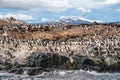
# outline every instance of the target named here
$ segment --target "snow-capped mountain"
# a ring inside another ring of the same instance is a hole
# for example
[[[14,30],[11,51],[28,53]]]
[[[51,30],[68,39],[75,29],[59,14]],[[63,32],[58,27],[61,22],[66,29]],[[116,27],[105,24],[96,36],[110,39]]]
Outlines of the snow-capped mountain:
[[[95,22],[99,24],[120,24],[120,22],[110,22],[99,20],[92,20],[81,17],[76,16],[78,17],[71,16],[67,16],[69,17],[64,16],[64,17],[59,18],[61,19],[55,20],[51,20],[38,23],[39,24],[66,24],[67,23],[75,25],[84,24],[93,24]]]
[[[63,18],[62,18],[58,20],[54,20],[45,22],[41,22],[40,24],[62,24],[67,23],[75,25],[82,24],[92,24],[94,22],[101,23],[105,23],[105,21],[97,20],[91,20],[80,17],[65,17]]]
[[[100,23],[105,23],[105,21],[99,20],[92,20],[81,17],[66,17],[61,19],[64,20],[62,21],[68,22],[72,24],[91,24],[95,22]]]

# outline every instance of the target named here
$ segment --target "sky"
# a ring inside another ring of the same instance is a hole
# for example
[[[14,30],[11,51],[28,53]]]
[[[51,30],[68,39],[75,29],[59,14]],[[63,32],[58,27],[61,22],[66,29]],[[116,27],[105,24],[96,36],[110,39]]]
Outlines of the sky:
[[[34,23],[50,21],[52,21],[67,18],[71,18],[78,17],[83,19],[94,20],[108,21],[111,22],[120,21],[120,0],[0,0],[0,18],[6,18],[11,17],[11,16],[16,18],[27,22]]]

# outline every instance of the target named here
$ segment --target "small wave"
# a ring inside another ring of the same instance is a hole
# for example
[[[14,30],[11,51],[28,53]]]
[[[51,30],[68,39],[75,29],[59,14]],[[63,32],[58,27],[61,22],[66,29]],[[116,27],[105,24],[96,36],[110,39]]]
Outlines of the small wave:
[[[47,80],[45,79],[50,80],[120,80],[120,73],[99,73],[95,71],[91,71],[79,70],[54,70],[56,71],[52,71],[48,73],[49,72],[43,72],[42,74],[34,76],[21,75],[17,75],[4,72],[2,72],[1,71],[0,76],[8,78],[8,77],[13,78],[15,78],[12,80],[16,80],[17,78],[26,79],[24,78],[28,79],[26,78],[32,78],[34,80],[33,78],[37,79],[36,78],[39,80],[39,79],[42,80]]]

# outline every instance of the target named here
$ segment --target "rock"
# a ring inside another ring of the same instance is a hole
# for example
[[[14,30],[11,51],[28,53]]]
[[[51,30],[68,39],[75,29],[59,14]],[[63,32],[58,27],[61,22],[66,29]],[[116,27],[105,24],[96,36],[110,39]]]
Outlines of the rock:
[[[113,56],[109,57],[109,56],[105,58],[105,62],[108,66],[111,65],[117,64],[118,60],[116,57],[111,57]]]
[[[36,68],[32,68],[27,71],[27,74],[31,76],[38,75],[42,73],[43,72],[44,72],[48,71],[43,68],[37,67],[39,68],[34,67]]]
[[[48,72],[50,71],[44,68],[38,67],[19,67],[21,68],[17,68],[9,70],[9,73],[21,74],[28,75],[32,76],[41,74],[43,72]]]
[[[72,63],[69,59],[66,63],[65,61],[65,66],[67,70],[73,70],[77,69],[76,61],[74,60]]]
[[[76,55],[74,55],[73,58],[76,62],[76,69],[83,69],[84,67],[83,62],[84,64],[84,61],[88,58],[86,56]]]
[[[2,70],[6,67],[4,65],[0,65],[0,70]]]
[[[106,64],[106,71],[109,72],[120,72],[120,67],[119,69],[120,65],[120,60],[118,56],[113,56],[115,57],[111,56],[106,56],[108,57],[104,58],[105,62],[104,64]]]
[[[10,73],[21,74],[25,73],[23,72],[25,71],[21,68],[14,68],[16,69],[12,69],[8,72]]]
[[[70,59],[64,56],[62,56],[57,53],[44,53],[38,52],[34,52],[31,54],[32,55],[28,57],[27,60],[27,64],[31,67],[37,67],[50,68],[65,68],[65,67],[64,63]]]
[[[1,58],[0,61],[1,64],[0,67],[1,70],[10,70],[9,72],[11,73],[22,74],[26,72],[26,74],[31,75],[35,75],[40,74],[44,71],[50,71],[52,69],[59,69],[76,70],[82,69],[87,70],[94,70],[98,72],[120,72],[120,68],[119,70],[120,64],[120,57],[118,56],[105,56],[107,57],[101,56],[96,56],[94,57],[88,56],[74,55],[70,56],[72,57],[68,57],[64,56],[58,54],[60,53],[55,53],[51,52],[47,53],[43,52],[33,52],[32,54],[27,57],[26,58],[25,63],[21,65],[20,63],[15,61],[13,62],[9,59]],[[72,58],[72,63],[71,61]],[[29,68],[24,68],[27,67]]]
[[[76,65],[77,69],[91,70],[100,71],[100,70],[105,68],[105,63],[102,57],[90,57],[86,56],[74,55],[74,57],[73,57],[76,61],[77,67]]]

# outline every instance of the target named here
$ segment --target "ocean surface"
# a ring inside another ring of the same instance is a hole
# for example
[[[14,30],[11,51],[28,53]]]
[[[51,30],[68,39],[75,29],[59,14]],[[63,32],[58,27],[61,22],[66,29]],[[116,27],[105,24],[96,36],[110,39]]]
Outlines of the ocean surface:
[[[55,70],[57,71],[52,71],[48,73],[47,72],[43,72],[42,74],[34,76],[30,76],[26,75],[25,74],[21,75],[12,74],[4,72],[0,72],[0,80],[120,80],[120,73],[98,73],[94,71],[90,71],[78,70]]]

